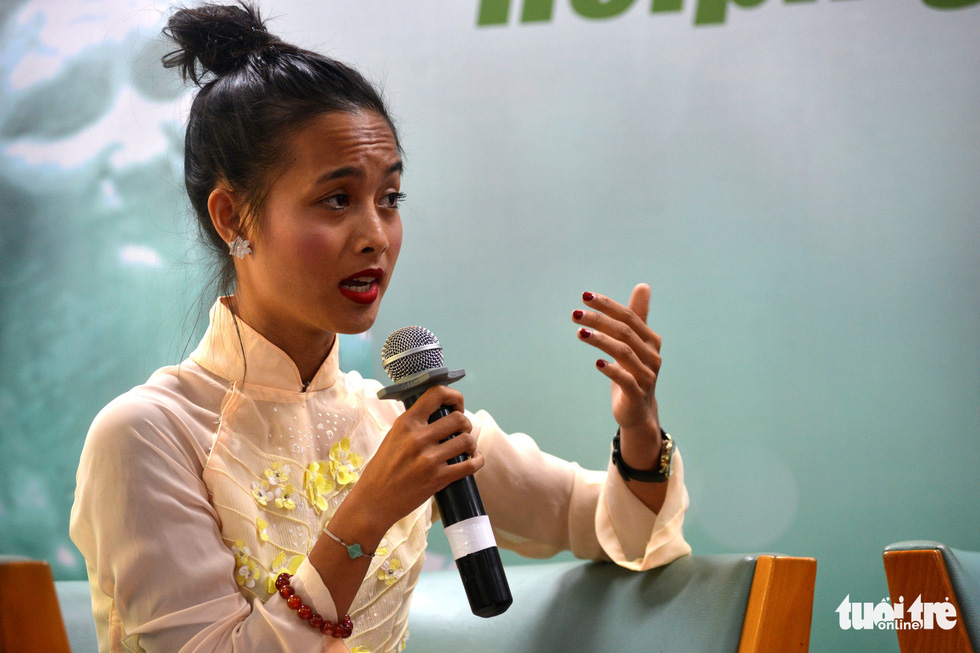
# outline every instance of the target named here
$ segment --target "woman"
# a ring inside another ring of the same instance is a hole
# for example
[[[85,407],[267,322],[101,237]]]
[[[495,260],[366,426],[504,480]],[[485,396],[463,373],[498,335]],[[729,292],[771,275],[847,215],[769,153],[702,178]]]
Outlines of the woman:
[[[185,182],[205,240],[222,257],[225,283],[235,292],[216,301],[202,344],[179,366],[165,368],[100,411],[88,435],[81,459],[71,526],[72,538],[86,558],[101,650],[163,650],[318,651],[333,646],[377,652],[403,648],[411,593],[421,569],[435,490],[474,472],[499,545],[539,558],[562,550],[643,570],[690,552],[680,529],[687,502],[678,455],[671,480],[640,480],[644,470],[657,476],[670,450],[661,435],[653,389],[660,366],[659,337],[644,324],[650,289],[638,285],[627,308],[602,295],[583,294],[584,308],[573,312],[580,339],[606,353],[596,367],[613,381],[613,414],[620,427],[622,474],[591,472],[542,453],[526,435],[505,435],[486,413],[466,413],[461,394],[447,387],[430,388],[410,410],[375,396],[381,384],[339,371],[336,333],[360,333],[371,327],[397,261],[402,234],[398,209],[402,163],[396,129],[377,91],[356,72],[336,61],[296,48],[268,34],[256,10],[246,5],[179,10],[164,30],[179,46],[163,61],[202,86],[191,108],[185,144]],[[430,425],[428,416],[443,404],[455,411]],[[468,453],[469,461],[449,466],[444,461]]]

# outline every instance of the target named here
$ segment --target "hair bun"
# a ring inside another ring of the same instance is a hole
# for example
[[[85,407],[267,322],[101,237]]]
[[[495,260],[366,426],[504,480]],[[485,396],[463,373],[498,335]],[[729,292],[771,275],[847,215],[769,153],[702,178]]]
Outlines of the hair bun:
[[[199,84],[202,77],[208,72],[221,76],[241,68],[252,54],[262,51],[279,40],[266,30],[257,7],[241,1],[236,5],[208,4],[193,8],[179,9],[171,16],[163,33],[177,44],[178,48],[163,57],[163,65],[168,68],[179,67],[183,78]]]

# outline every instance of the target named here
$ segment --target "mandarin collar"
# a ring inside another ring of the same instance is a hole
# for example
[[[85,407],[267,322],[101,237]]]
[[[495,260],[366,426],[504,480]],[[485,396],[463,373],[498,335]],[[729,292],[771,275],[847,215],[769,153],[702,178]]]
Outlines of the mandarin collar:
[[[216,375],[230,381],[241,382],[247,366],[246,384],[273,388],[295,392],[312,392],[332,386],[339,371],[339,360],[337,340],[323,363],[305,390],[298,369],[287,354],[239,318],[233,314],[226,304],[227,297],[220,297],[209,312],[210,323],[202,341],[189,358]]]

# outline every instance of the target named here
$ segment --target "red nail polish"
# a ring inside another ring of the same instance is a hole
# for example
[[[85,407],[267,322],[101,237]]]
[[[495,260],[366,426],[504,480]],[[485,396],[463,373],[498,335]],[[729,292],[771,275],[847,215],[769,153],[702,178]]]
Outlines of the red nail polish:
[[[572,312],[572,315],[573,319],[578,320],[582,319],[584,315],[584,311],[580,310],[577,309]]]
[[[587,301],[592,301],[595,297],[595,295],[591,292],[584,292],[582,296],[583,300],[589,302]]]
[[[588,329],[584,328],[580,328],[579,333],[580,337],[584,339],[588,339],[592,334],[592,332]]]
[[[596,362],[596,367],[600,369],[602,369],[606,366],[606,362],[602,359],[598,359]]]

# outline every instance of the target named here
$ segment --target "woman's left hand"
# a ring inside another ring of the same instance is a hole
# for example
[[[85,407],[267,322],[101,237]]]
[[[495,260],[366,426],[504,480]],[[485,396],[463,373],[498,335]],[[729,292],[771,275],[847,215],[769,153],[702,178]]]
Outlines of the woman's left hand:
[[[625,463],[638,469],[651,469],[657,467],[661,445],[660,428],[655,390],[662,361],[660,353],[661,337],[646,325],[650,296],[650,287],[646,284],[639,284],[633,289],[628,308],[605,296],[589,292],[583,293],[583,301],[590,310],[575,310],[572,315],[573,320],[582,327],[578,331],[579,339],[594,346],[613,359],[599,358],[595,366],[611,380],[612,406],[613,416],[621,430],[621,450]]]

